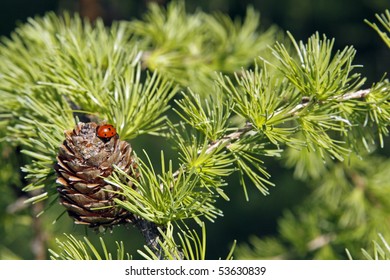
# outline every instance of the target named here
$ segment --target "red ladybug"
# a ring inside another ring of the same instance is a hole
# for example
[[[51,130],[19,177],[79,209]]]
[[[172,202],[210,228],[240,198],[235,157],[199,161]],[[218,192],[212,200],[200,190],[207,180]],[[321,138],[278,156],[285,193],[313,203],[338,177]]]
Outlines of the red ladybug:
[[[116,130],[113,126],[109,124],[105,124],[97,127],[96,133],[99,138],[108,139],[116,135],[117,134]]]

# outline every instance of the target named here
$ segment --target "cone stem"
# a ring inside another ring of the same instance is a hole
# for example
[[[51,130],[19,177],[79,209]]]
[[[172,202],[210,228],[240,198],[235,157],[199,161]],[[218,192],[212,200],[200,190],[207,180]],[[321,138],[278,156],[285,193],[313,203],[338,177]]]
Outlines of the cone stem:
[[[161,247],[159,243],[159,240],[161,240],[161,235],[159,229],[159,227],[154,223],[146,220],[140,219],[138,219],[135,223],[136,227],[138,228],[145,239],[147,245],[159,259],[164,259],[164,255],[163,255]]]

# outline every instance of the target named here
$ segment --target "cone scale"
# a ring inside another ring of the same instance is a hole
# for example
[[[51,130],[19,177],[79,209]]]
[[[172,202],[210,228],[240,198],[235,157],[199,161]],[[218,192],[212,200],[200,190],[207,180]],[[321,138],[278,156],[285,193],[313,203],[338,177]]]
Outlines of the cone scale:
[[[59,150],[55,167],[58,176],[57,183],[61,185],[57,189],[59,194],[60,202],[66,209],[68,213],[75,221],[75,223],[87,225],[90,227],[110,227],[118,224],[131,222],[134,218],[132,214],[125,210],[116,206],[114,201],[115,197],[121,199],[120,193],[110,191],[120,191],[117,187],[107,183],[103,180],[113,173],[113,165],[115,165],[128,175],[135,177],[136,164],[132,155],[132,149],[129,143],[120,140],[116,133],[108,138],[103,138],[99,137],[98,133],[99,126],[95,123],[90,123],[79,123],[74,129],[65,132],[65,139]]]

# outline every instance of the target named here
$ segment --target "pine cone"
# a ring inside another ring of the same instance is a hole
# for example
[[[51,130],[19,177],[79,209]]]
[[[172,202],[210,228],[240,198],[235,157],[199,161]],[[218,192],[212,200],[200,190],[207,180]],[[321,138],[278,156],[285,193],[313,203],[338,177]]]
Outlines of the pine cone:
[[[58,175],[57,183],[63,185],[57,189],[60,196],[60,202],[67,210],[69,215],[75,219],[75,223],[80,224],[85,224],[91,227],[100,227],[98,226],[110,227],[117,224],[130,222],[134,217],[126,210],[115,206],[114,198],[122,199],[119,194],[108,191],[111,190],[119,190],[114,186],[106,183],[104,179],[113,173],[113,165],[117,166],[126,173],[133,177],[137,176],[135,172],[136,166],[132,153],[132,149],[129,143],[120,140],[113,127],[106,125],[110,130],[104,129],[109,135],[101,133],[102,129],[95,123],[79,123],[74,130],[65,132],[65,140],[60,148],[55,169]]]

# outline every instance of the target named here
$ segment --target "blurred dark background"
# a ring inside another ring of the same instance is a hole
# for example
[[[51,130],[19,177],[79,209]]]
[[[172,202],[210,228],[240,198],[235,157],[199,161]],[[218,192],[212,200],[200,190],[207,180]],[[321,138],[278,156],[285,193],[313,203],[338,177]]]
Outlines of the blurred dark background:
[[[367,86],[380,79],[389,68],[390,62],[389,51],[379,37],[368,25],[364,23],[364,18],[374,22],[376,13],[381,13],[390,8],[390,0],[259,0],[255,1],[237,0],[201,0],[197,1],[186,1],[186,8],[190,12],[200,8],[207,12],[220,11],[228,14],[233,17],[243,17],[249,4],[261,13],[262,28],[266,28],[272,25],[277,25],[283,30],[289,30],[296,39],[306,41],[308,37],[317,31],[321,34],[326,34],[328,38],[335,38],[335,49],[342,49],[347,45],[353,45],[358,52],[354,63],[364,65],[360,72],[368,79]],[[237,179],[233,177],[226,191],[233,200],[229,202],[221,201],[219,206],[224,212],[225,217],[218,219],[213,223],[207,224],[208,242],[208,258],[217,258],[226,256],[229,249],[229,245],[235,238],[239,242],[245,242],[251,234],[262,236],[275,233],[277,220],[284,210],[289,208],[298,203],[304,198],[308,188],[301,182],[292,180],[292,171],[282,169],[279,162],[268,162],[268,167],[276,187],[271,189],[271,195],[267,197],[261,196],[255,188],[249,188],[250,202],[246,201],[242,190]],[[0,16],[1,20],[0,34],[7,37],[17,25],[26,21],[28,17],[45,14],[48,10],[59,12],[66,10],[77,12],[92,20],[101,16],[108,25],[114,20],[127,20],[142,17],[150,1],[130,0],[24,0],[6,0],[1,3]],[[136,233],[129,238],[127,229],[119,229],[114,233],[120,235],[112,239],[130,240],[125,243],[127,248],[131,247],[141,239]],[[61,219],[70,221],[68,225],[57,225],[59,232],[69,230],[82,234],[86,232],[79,226],[72,225],[70,219]],[[156,146],[156,140],[141,139],[133,144],[135,148],[148,145],[154,145],[157,152],[162,146]],[[165,5],[170,1],[160,0],[155,2]],[[24,258],[29,258],[33,255],[20,256]],[[90,237],[95,239],[94,234],[89,233]]]

